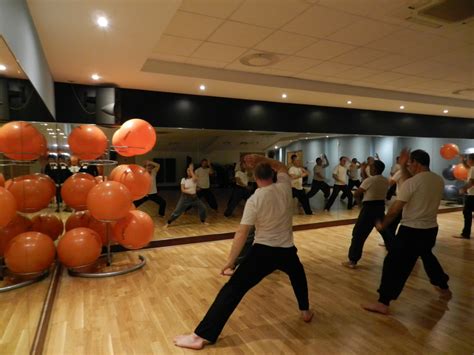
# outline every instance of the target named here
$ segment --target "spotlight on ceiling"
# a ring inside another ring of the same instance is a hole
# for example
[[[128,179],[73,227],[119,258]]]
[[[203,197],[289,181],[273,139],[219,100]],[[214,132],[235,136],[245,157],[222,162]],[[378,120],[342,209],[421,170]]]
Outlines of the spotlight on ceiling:
[[[202,84],[201,84],[199,88],[201,91],[205,91],[206,90],[206,86]]]
[[[352,104],[352,102],[353,101],[349,100],[348,99],[347,104],[351,105],[349,104]]]
[[[99,80],[101,78],[98,74],[94,73],[96,74],[92,74],[91,77],[93,80]]]
[[[447,114],[449,112],[446,108],[445,110],[444,108],[443,113]]]
[[[280,96],[284,99],[288,98],[287,97],[287,94],[285,93],[284,93]]]
[[[109,23],[107,18],[103,16],[99,16],[101,17],[98,17],[97,22],[98,26],[102,28],[104,28],[108,27],[108,23]]]
[[[1,64],[0,65],[0,71],[5,71],[7,68],[5,65]]]
[[[403,106],[402,104],[400,107],[401,110],[404,110],[405,108],[404,104]]]

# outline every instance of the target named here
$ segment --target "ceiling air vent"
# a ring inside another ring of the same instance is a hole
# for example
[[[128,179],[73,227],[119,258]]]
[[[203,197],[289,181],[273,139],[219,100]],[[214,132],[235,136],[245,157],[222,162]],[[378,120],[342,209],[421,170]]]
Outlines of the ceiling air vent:
[[[278,62],[279,59],[277,55],[272,53],[254,53],[242,57],[241,56],[240,61],[243,65],[257,67],[262,67],[269,66],[277,62]]]
[[[408,8],[415,11],[414,15],[405,19],[409,21],[436,28],[443,26],[441,25],[466,21],[470,18],[474,16],[474,4],[473,0],[418,0]]]

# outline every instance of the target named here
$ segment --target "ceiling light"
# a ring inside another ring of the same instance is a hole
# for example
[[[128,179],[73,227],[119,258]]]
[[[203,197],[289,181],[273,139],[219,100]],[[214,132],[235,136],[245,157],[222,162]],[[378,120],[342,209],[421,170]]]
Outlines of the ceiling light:
[[[445,114],[449,112],[446,108],[445,110],[444,108],[443,113],[445,113]]]
[[[206,86],[204,85],[200,85],[199,89],[202,91],[206,90]]]
[[[106,17],[102,16],[100,16],[97,20],[97,22],[98,26],[104,28],[108,27],[108,19]]]
[[[286,99],[287,98],[287,94],[285,93],[283,93],[282,96],[283,99]]]
[[[1,64],[0,65],[0,71],[5,71],[7,69],[5,65]]]
[[[276,149],[278,149],[278,146],[273,147]]]
[[[329,136],[326,136],[326,138],[329,138]]]
[[[347,103],[347,104],[351,105],[349,104],[352,104],[352,101],[348,100]]]
[[[91,75],[91,78],[94,80],[99,80],[101,77],[97,74],[95,73]]]
[[[402,105],[400,107],[401,111],[402,110],[406,107]]]

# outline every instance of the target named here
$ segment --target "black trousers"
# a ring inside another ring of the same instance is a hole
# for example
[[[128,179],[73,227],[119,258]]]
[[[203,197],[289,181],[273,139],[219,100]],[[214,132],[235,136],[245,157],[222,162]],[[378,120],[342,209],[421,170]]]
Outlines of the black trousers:
[[[209,205],[212,209],[217,211],[218,207],[217,202],[210,188],[206,188],[208,189],[201,189],[197,190],[197,197],[200,198],[204,197],[204,198]]]
[[[344,192],[343,193],[342,198],[347,197],[348,199],[348,209],[351,209],[353,205],[353,196],[351,191],[348,187],[348,185],[336,185],[336,183],[333,187],[333,190],[325,206],[325,209],[329,210],[333,204],[336,198],[340,191]]]
[[[474,195],[466,195],[465,198],[464,206],[463,210],[464,222],[464,226],[461,235],[465,238],[470,238],[471,233],[472,221],[472,214],[474,210]]]
[[[254,226],[252,226],[249,231],[245,244],[236,260],[235,265],[236,266],[240,265],[243,261],[249,254],[254,242],[255,236],[255,232],[256,230]]]
[[[390,186],[387,192],[386,197],[387,200],[391,200],[392,197],[396,195],[396,187],[397,185],[395,184],[391,186]]]
[[[375,223],[379,220],[383,220],[385,208],[385,200],[379,201],[369,201],[363,202],[361,210],[357,221],[353,228],[351,244],[349,250],[348,257],[353,263],[357,263],[361,259],[364,243],[375,226]],[[391,238],[388,237],[390,233],[381,233],[388,251],[391,243]]]
[[[163,217],[165,215],[166,205],[166,201],[160,196],[156,193],[154,194],[150,194],[136,201],[134,201],[134,206],[138,207],[145,202],[149,200],[153,201],[159,205],[159,215]]]
[[[312,180],[312,183],[310,191],[307,194],[308,199],[312,198],[315,195],[321,190],[323,192],[325,200],[329,197],[330,193],[330,189],[329,185],[325,182],[324,181]]]
[[[301,204],[303,208],[306,215],[312,215],[312,211],[309,202],[309,200],[304,190],[304,189],[299,190],[294,188],[292,188],[292,194],[293,198],[296,197]]]
[[[383,266],[381,283],[379,289],[379,302],[388,305],[391,300],[396,300],[402,291],[405,284],[418,258],[421,257],[423,262],[424,268],[432,284],[443,289],[447,289],[449,277],[444,271],[437,259],[432,252],[432,249],[435,245],[438,231],[438,227],[427,229],[417,229],[401,225],[389,251],[384,260]]]
[[[298,258],[296,247],[284,248],[272,247],[259,244],[254,244],[251,249],[249,254],[242,262],[228,282],[223,286],[207,313],[194,332],[199,336],[211,342],[215,342],[229,318],[246,293],[268,275],[276,270],[280,270],[284,272],[289,276],[298,304],[300,310],[309,310],[308,291],[307,282],[303,266]]]
[[[237,206],[241,200],[246,200],[248,199],[250,195],[250,191],[246,188],[238,185],[235,185],[233,189],[226,209],[224,213],[224,216],[229,217]]]
[[[356,180],[349,179],[348,186],[349,190],[351,190],[355,187],[359,188],[361,184],[360,180],[356,179]]]

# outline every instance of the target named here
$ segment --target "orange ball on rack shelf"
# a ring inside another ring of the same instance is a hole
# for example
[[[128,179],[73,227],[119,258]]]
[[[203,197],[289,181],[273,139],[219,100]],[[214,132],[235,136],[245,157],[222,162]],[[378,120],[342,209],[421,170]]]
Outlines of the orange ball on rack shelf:
[[[2,257],[8,244],[13,238],[22,233],[29,231],[31,227],[32,223],[28,218],[23,216],[17,213],[13,220],[6,226],[0,229],[0,257]]]
[[[126,217],[118,221],[113,227],[113,239],[125,248],[132,249],[140,249],[147,245],[153,237],[154,231],[154,224],[152,218],[145,212],[137,210],[131,210]]]
[[[5,179],[2,173],[0,173],[0,187],[4,187],[5,183]]]
[[[107,138],[103,131],[98,127],[94,125],[82,125],[73,129],[68,138],[68,142],[71,152],[80,159],[85,160],[93,160],[103,155],[107,148]]]
[[[1,205],[0,214],[0,227],[5,227],[15,218],[17,209],[17,203],[15,198],[13,194],[9,191],[3,187],[0,187],[0,207]]]
[[[144,167],[134,164],[128,164],[130,165],[123,164],[125,165],[120,165],[113,169],[110,175],[110,180],[116,181],[121,183],[125,185],[129,190],[131,194],[134,201],[142,198],[147,195],[150,189],[151,183],[151,177]]]
[[[102,221],[114,221],[122,218],[126,216],[130,208],[132,202],[132,198],[129,190],[121,183],[113,181],[107,181],[98,184],[91,189],[87,198],[87,206],[92,216],[96,219]]]
[[[94,231],[88,228],[75,228],[65,233],[63,237],[59,241],[57,249],[60,261],[67,267],[77,267],[89,265],[95,262],[100,257],[102,246],[99,235]]]
[[[131,119],[122,124],[121,128],[117,131],[114,134],[112,142],[115,149],[120,155],[127,156],[142,155],[147,153],[152,150],[156,142],[156,133],[154,127],[146,121],[141,119]]]
[[[56,216],[57,215],[51,214],[41,214],[32,218],[32,223],[31,230],[39,232],[48,235],[53,241],[58,239],[58,237],[62,235],[64,230],[64,225],[61,219]]]
[[[65,226],[66,231],[76,228],[84,227],[88,227],[90,222],[91,218],[89,211],[76,211],[70,215],[66,221]]]
[[[18,235],[12,239],[6,247],[5,256],[5,263],[9,270],[15,273],[38,273],[48,269],[54,260],[55,256],[55,246],[52,239],[43,233],[30,231]]]
[[[87,209],[87,198],[88,194],[93,187],[97,185],[97,181],[92,175],[85,173],[76,173],[68,178],[64,183],[61,188],[61,195],[65,203],[72,208],[76,210],[83,210]]]
[[[46,140],[39,130],[30,123],[21,121],[14,121],[6,124],[0,128],[0,151],[2,151],[7,158],[18,160],[34,160],[45,154],[47,149]]]
[[[36,212],[47,207],[52,198],[52,189],[49,178],[47,179],[41,176],[35,175],[24,175],[6,181],[5,188],[11,192],[15,198],[18,211],[26,213]]]

